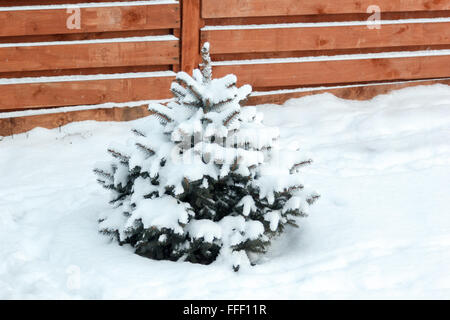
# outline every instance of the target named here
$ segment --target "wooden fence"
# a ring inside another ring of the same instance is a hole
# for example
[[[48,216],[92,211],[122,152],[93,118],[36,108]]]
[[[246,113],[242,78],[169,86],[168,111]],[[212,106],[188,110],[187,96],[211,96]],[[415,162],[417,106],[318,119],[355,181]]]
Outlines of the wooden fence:
[[[131,1],[104,1],[46,0],[14,1],[14,7],[7,1],[0,1],[0,115],[0,135],[7,135],[28,130],[36,126],[52,128],[77,120],[129,120],[146,115],[145,106],[129,108],[99,108],[62,112],[57,109],[40,114],[19,116],[11,111],[82,105],[95,105],[110,102],[119,103],[170,98],[169,87],[177,70],[191,71],[199,63],[199,48],[204,41],[210,42],[215,77],[233,73],[237,75],[240,83],[250,83],[256,92],[249,103],[281,102],[289,98],[317,92],[330,91],[339,96],[356,99],[365,99],[392,89],[406,86],[439,82],[449,84],[450,70],[450,0],[195,0]],[[380,9],[381,24],[369,24],[378,8]],[[368,13],[368,8],[376,11]]]

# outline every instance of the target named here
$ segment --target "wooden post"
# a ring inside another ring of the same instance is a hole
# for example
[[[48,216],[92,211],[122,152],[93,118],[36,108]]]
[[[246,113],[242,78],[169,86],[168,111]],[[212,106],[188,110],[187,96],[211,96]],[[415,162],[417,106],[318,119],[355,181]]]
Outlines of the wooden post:
[[[181,70],[191,74],[193,69],[197,68],[200,61],[200,30],[203,24],[200,13],[201,11],[201,0],[182,0],[181,3],[182,8],[181,39]]]
[[[179,54],[178,61],[177,63],[172,65],[172,71],[177,72],[179,72],[181,67],[181,58],[182,54],[181,49],[181,29],[179,28],[177,28],[172,30],[172,34],[179,39],[179,45],[178,50],[179,48]]]

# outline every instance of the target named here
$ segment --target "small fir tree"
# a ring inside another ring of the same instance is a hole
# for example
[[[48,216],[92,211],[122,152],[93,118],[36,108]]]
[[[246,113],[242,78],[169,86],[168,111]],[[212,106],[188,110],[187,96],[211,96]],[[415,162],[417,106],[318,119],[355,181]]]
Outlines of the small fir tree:
[[[228,261],[236,271],[242,265],[248,265],[257,253],[265,252],[272,237],[283,231],[286,225],[296,226],[296,217],[305,216],[309,207],[319,196],[304,186],[298,169],[312,162],[299,151],[280,149],[277,143],[279,135],[278,129],[262,125],[262,115],[253,107],[241,108],[251,92],[249,84],[238,88],[234,74],[213,80],[208,42],[201,49],[202,59],[201,70],[195,69],[192,77],[180,71],[171,87],[175,99],[166,105],[152,104],[148,108],[161,123],[144,124],[133,130],[136,136],[125,145],[107,149],[113,158],[112,162],[99,165],[94,171],[98,176],[98,183],[111,191],[112,210],[104,213],[99,220],[100,231],[117,239],[120,244],[129,244],[134,247],[137,254],[155,259],[181,260],[205,264],[218,260]]]

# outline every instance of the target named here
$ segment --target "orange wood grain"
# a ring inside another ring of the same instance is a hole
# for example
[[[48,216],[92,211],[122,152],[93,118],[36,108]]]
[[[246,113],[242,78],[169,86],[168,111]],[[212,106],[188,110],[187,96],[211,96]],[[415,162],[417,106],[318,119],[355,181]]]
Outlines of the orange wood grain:
[[[98,32],[113,31],[137,30],[176,28],[180,27],[180,13],[179,4],[154,4],[156,5],[95,7],[80,8],[80,29],[67,29],[67,19],[71,14],[65,9],[20,10],[14,11],[0,11],[0,36],[12,36],[35,35]]]
[[[303,15],[266,16],[244,17],[218,18],[203,18],[206,25],[215,26],[221,26],[228,25],[232,26],[237,25],[279,24],[288,23],[311,23],[328,22],[365,21],[373,14],[370,13],[343,13],[339,14],[325,14]],[[394,20],[415,19],[450,18],[450,10],[444,11],[416,11],[394,12],[382,12],[381,16],[382,20]]]
[[[320,50],[373,48],[380,47],[395,47],[421,45],[433,45],[450,44],[450,21],[441,23],[415,23],[382,25],[380,29],[368,29],[366,25],[356,26],[308,27],[253,29],[217,30],[202,30],[202,42],[209,41],[211,45],[211,54],[218,54],[292,51],[301,50]]]
[[[44,35],[37,35],[15,36],[0,37],[0,43],[4,44],[41,42],[64,41],[96,40],[106,39],[136,37],[166,35],[170,34],[172,29],[156,29],[154,30],[142,30],[120,31],[95,32],[89,33],[58,34]]]
[[[99,104],[109,102],[122,102],[146,100],[171,98],[169,89],[174,77],[170,76],[164,77],[156,77],[113,79],[78,81],[48,82],[38,83],[8,84],[4,84],[0,85],[0,110],[16,110],[45,107],[82,105],[89,104]]]
[[[350,85],[339,88],[319,89],[310,88],[313,90],[305,91],[289,92],[260,95],[251,95],[246,104],[250,106],[270,103],[273,104],[282,104],[289,99],[302,97],[310,95],[319,94],[328,92],[340,98],[354,100],[368,100],[373,98],[378,95],[388,93],[394,90],[421,85],[431,85],[439,83],[443,84],[450,85],[450,81],[447,77],[446,79],[417,81],[408,81],[401,83],[370,84],[362,85]]]
[[[179,40],[172,40],[170,41],[151,41],[129,42],[113,42],[78,44],[67,44],[36,46],[26,46],[0,47],[0,72],[65,69],[78,68],[125,66],[152,65],[165,65],[178,63],[179,59]]]
[[[0,78],[12,78],[35,77],[46,77],[59,76],[82,75],[94,75],[103,74],[126,73],[146,72],[165,71],[170,70],[171,65],[152,65],[150,66],[128,66],[91,68],[71,69],[38,70],[30,71],[4,72],[0,73]]]
[[[368,7],[374,5],[380,6],[381,12],[431,11],[446,10],[450,10],[450,2],[447,0],[403,0],[399,1],[393,0],[340,0],[338,1],[324,0],[223,0],[203,0],[202,5],[202,18],[248,17],[307,15],[330,14],[357,13],[366,13]]]
[[[248,83],[255,87],[261,88],[266,87],[274,87],[316,85],[338,83],[361,82],[391,80],[405,80],[447,77],[450,75],[450,55],[442,56],[428,56],[401,58],[377,58],[373,59],[317,61],[306,62],[249,64],[219,65],[212,67],[215,78],[231,73],[236,75],[240,84]]]
[[[197,68],[200,61],[200,29],[202,26],[202,22],[200,16],[200,12],[201,0],[182,0],[182,17],[181,40],[181,69],[190,74],[194,68]]]
[[[7,136],[26,132],[34,128],[39,127],[50,129],[56,128],[67,124],[73,122],[90,120],[101,121],[128,121],[144,117],[150,115],[147,105],[136,107],[125,107],[103,108],[84,110],[37,115],[9,118],[0,118],[0,136]]]
[[[429,45],[409,46],[387,47],[363,48],[338,49],[326,50],[313,50],[291,51],[256,52],[221,54],[212,54],[212,60],[216,62],[238,60],[267,59],[312,57],[321,56],[351,55],[356,54],[365,54],[397,52],[404,51],[415,51],[438,50],[450,50],[450,44],[444,45]]]

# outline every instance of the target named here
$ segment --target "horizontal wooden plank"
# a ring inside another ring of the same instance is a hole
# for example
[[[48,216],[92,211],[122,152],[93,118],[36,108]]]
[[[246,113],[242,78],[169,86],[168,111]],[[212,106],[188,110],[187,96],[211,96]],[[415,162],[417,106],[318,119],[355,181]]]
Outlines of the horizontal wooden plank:
[[[123,2],[123,0],[106,0],[108,1],[102,0],[0,0],[0,5],[6,7],[22,6],[39,5],[44,5],[67,4],[72,4],[87,3],[106,2],[110,3],[119,2]]]
[[[327,14],[366,13],[369,6],[378,5],[383,12],[433,11],[444,10],[450,10],[450,1],[446,0],[403,0],[399,1],[391,0],[341,0],[337,1],[323,0],[219,0],[202,0],[202,18],[209,18],[244,17],[271,16],[283,16],[304,15]]]
[[[450,79],[446,78],[445,79],[416,81],[411,81],[387,83],[379,83],[360,85],[348,85],[324,88],[325,87],[315,88],[306,88],[294,90],[285,90],[261,93],[261,92],[252,94],[249,98],[246,105],[251,106],[262,104],[282,104],[286,101],[293,98],[298,98],[310,95],[319,94],[328,92],[340,98],[354,100],[366,100],[371,99],[378,95],[388,93],[392,91],[408,87],[423,85],[443,84],[450,85]]]
[[[0,72],[65,69],[78,68],[125,66],[150,65],[179,64],[179,40],[172,40],[170,41],[147,41],[125,42],[113,42],[91,43],[79,44],[79,42],[72,44],[45,45],[31,46],[20,46],[2,47],[0,44]]]
[[[365,22],[374,14],[366,13],[347,13],[345,14],[328,14],[310,15],[270,16],[264,17],[260,16],[254,17],[215,18],[209,19],[203,19],[206,26],[229,26],[252,25],[277,24],[298,23],[316,23],[339,22],[358,21]],[[381,17],[383,21],[395,20],[418,19],[449,18],[450,16],[450,10],[445,11],[420,11],[398,12],[382,12]]]
[[[402,46],[450,44],[450,22],[442,22],[440,23],[417,23],[385,24],[379,29],[368,29],[366,25],[354,25],[338,24],[333,26],[315,27],[292,25],[292,27],[273,28],[225,29],[220,30],[215,29],[202,31],[202,42],[210,41],[212,54],[222,54],[239,53],[312,50],[327,50],[355,48],[398,47]]]
[[[155,36],[170,35],[172,31],[178,29],[158,29],[156,30],[142,30],[120,31],[105,32],[87,33],[63,34],[41,35],[20,36],[6,37],[0,37],[0,44],[25,43],[50,42],[63,41],[71,41],[111,39],[118,38],[143,37],[150,36]]]
[[[126,66],[112,67],[92,68],[70,69],[41,70],[30,71],[4,72],[0,73],[0,79],[23,78],[48,77],[67,76],[78,76],[106,74],[132,73],[147,72],[155,72],[171,70],[174,65],[153,65],[149,66]]]
[[[402,80],[436,78],[450,77],[450,55],[436,56],[402,57],[390,58],[374,58],[350,60],[327,60],[281,63],[265,63],[217,65],[212,68],[216,78],[231,73],[236,75],[240,84],[248,83],[257,88],[314,85],[342,83],[349,83],[391,80]]]
[[[406,52],[438,50],[450,50],[450,44],[444,45],[428,45],[410,46],[388,47],[364,48],[335,49],[329,50],[323,50],[283,51],[261,52],[238,53],[224,54],[212,54],[212,61],[219,62],[241,60],[279,59],[288,58],[299,58],[327,56],[331,57],[343,55],[378,54],[384,53],[386,54],[400,52]]]
[[[67,22],[69,17],[74,14],[70,12],[65,8],[57,9],[26,10],[10,11],[0,11],[0,36],[42,35],[47,34],[56,34],[98,32],[116,31],[157,29],[176,28],[180,27],[180,15],[179,4],[176,3],[172,4],[162,4],[131,6],[89,7],[80,7],[80,28],[68,28]]]
[[[65,112],[17,117],[9,118],[0,118],[0,136],[7,136],[26,132],[34,128],[39,127],[50,129],[56,128],[67,124],[73,122],[90,120],[101,121],[128,121],[137,119],[151,114],[148,110],[148,104],[136,107],[125,107],[103,108]]]
[[[146,100],[171,98],[170,85],[174,78],[173,76],[163,76],[159,77],[151,77],[107,79],[79,81],[43,82],[4,84],[0,84],[0,110],[24,109],[44,107],[67,106],[93,104],[99,104],[109,102],[124,102]]]

